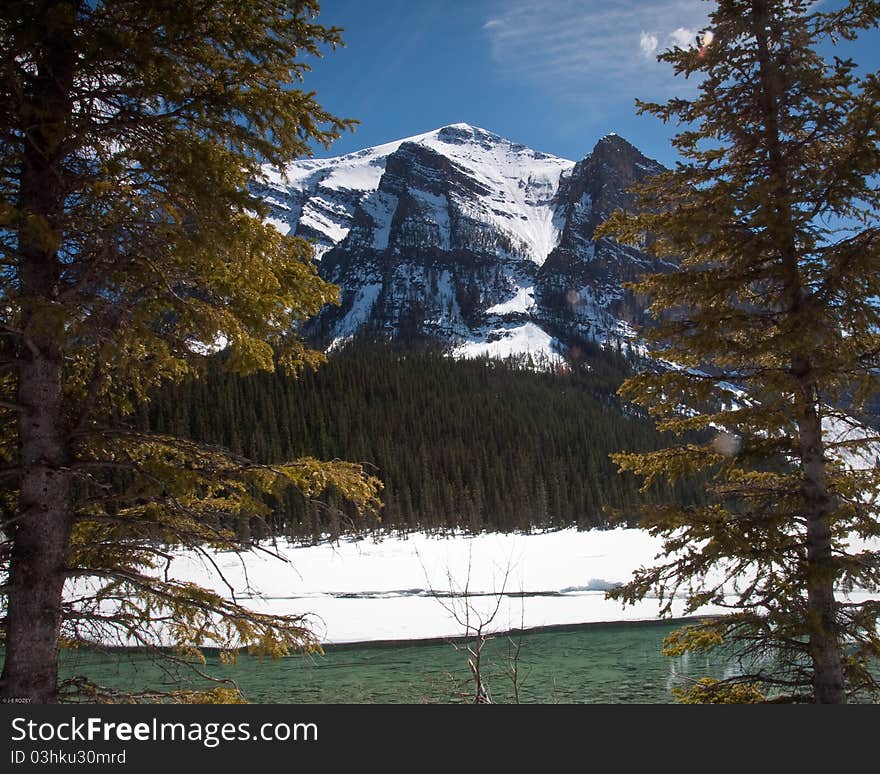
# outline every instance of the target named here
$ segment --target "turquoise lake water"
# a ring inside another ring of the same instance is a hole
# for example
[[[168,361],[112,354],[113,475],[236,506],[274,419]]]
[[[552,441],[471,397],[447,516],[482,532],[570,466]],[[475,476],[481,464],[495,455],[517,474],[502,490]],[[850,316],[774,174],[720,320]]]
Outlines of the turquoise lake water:
[[[494,702],[514,701],[512,672],[514,648],[520,643],[518,666],[519,699],[524,703],[665,703],[673,701],[672,689],[704,676],[722,677],[733,667],[721,654],[670,658],[661,653],[662,638],[677,626],[669,623],[596,625],[507,636],[498,634],[483,650],[483,676]],[[330,646],[322,657],[297,655],[278,660],[261,660],[243,655],[235,665],[221,664],[215,655],[209,655],[204,671],[215,677],[234,680],[251,703],[430,703],[471,702],[472,682],[462,642],[434,642]],[[145,653],[81,650],[63,654],[62,675],[84,674],[99,683],[125,689],[193,687],[210,687],[184,670],[167,670]]]

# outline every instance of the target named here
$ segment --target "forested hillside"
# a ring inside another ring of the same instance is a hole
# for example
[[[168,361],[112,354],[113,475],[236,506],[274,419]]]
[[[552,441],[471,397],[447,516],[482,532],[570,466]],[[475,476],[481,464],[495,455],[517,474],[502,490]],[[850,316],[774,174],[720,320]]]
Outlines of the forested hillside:
[[[219,361],[209,364],[205,377],[164,391],[138,413],[140,427],[189,436],[222,446],[264,463],[308,455],[354,460],[374,465],[385,485],[381,527],[394,530],[426,529],[509,530],[576,525],[583,528],[608,525],[612,510],[627,511],[644,500],[635,477],[618,474],[608,455],[613,451],[659,448],[663,440],[644,413],[621,403],[615,391],[631,366],[618,351],[593,349],[571,366],[538,368],[528,359],[458,361],[427,352],[410,352],[361,342],[333,355],[326,365],[295,380],[280,373],[241,378],[221,370]],[[242,538],[263,537],[268,530],[299,538],[346,531],[355,523],[332,496],[321,503],[308,503],[294,493],[273,506],[271,517],[242,519],[237,526]],[[683,501],[699,499],[699,488],[693,485],[678,492]]]

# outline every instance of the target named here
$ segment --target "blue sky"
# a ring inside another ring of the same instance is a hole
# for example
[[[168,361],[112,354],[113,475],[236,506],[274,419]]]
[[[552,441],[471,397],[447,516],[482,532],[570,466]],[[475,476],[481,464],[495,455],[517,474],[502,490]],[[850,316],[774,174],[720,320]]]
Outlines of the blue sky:
[[[614,130],[628,139],[650,156],[670,165],[676,158],[668,142],[675,129],[650,116],[635,116],[634,98],[657,100],[696,93],[694,82],[673,76],[669,65],[656,62],[655,54],[677,42],[687,44],[705,23],[713,3],[694,0],[346,0],[321,0],[320,23],[344,28],[345,47],[327,52],[306,75],[304,88],[317,91],[320,103],[339,116],[359,119],[356,132],[342,137],[326,152],[320,147],[315,155],[337,155],[462,121],[487,129],[531,147],[576,161],[586,155],[600,137]],[[866,69],[880,69],[880,34],[873,29],[844,50]]]

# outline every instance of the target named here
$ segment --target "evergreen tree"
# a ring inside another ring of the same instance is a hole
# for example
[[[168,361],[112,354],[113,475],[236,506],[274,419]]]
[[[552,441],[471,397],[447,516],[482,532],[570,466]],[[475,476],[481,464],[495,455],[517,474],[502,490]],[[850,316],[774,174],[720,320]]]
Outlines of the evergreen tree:
[[[850,539],[880,538],[876,507],[880,475],[875,463],[877,437],[850,419],[880,384],[880,244],[877,216],[880,163],[877,74],[860,77],[851,59],[823,60],[818,45],[855,37],[859,30],[877,25],[879,4],[854,0],[835,12],[802,0],[726,0],[718,3],[696,47],[666,51],[659,57],[685,76],[702,76],[697,97],[641,106],[640,110],[686,125],[673,142],[684,159],[676,169],[653,179],[641,189],[642,214],[615,213],[602,232],[681,260],[681,272],[643,278],[636,288],[651,297],[659,325],[648,332],[656,357],[679,366],[676,370],[646,371],[624,384],[621,395],[649,407],[666,430],[715,429],[715,439],[705,444],[682,444],[652,453],[617,455],[619,465],[646,478],[676,480],[696,470],[713,472],[712,500],[705,506],[648,508],[642,524],[665,538],[666,561],[640,573],[615,595],[629,603],[657,591],[668,612],[672,593],[686,593],[688,613],[707,603],[724,604],[723,588],[733,592],[732,614],[680,631],[666,643],[671,654],[727,644],[744,658],[744,674],[698,688],[700,700],[764,693],[780,700],[836,703],[861,690],[877,691],[878,683],[868,666],[880,653],[877,602],[852,602],[844,594],[855,586],[877,591],[880,571],[877,553],[850,547]],[[849,413],[835,409],[846,399]]]
[[[281,366],[294,373],[320,360],[299,341],[296,325],[336,297],[337,289],[318,278],[308,243],[281,235],[261,220],[267,209],[249,191],[266,164],[278,167],[306,153],[312,140],[327,145],[350,124],[327,113],[298,83],[308,68],[303,56],[340,43],[340,31],[316,24],[317,0],[9,0],[0,5],[0,136],[3,140],[0,167],[0,358],[3,566],[5,656],[0,696],[50,702],[83,683],[57,686],[58,643],[111,638],[133,645],[156,645],[161,635],[189,653],[205,642],[230,651],[245,645],[273,655],[317,644],[300,619],[256,614],[216,594],[151,572],[165,562],[166,546],[237,548],[235,529],[216,525],[236,522],[242,538],[255,530],[248,517],[265,512],[260,492],[279,493],[288,483],[312,495],[330,486],[366,507],[375,503],[377,484],[356,465],[303,459],[271,466],[253,464],[229,452],[181,439],[191,426],[179,410],[167,419],[166,432],[135,432],[125,417],[160,384],[199,372],[206,351],[218,342],[228,342],[227,367],[242,374]],[[252,439],[245,427],[235,427],[228,443],[241,449]],[[61,596],[65,584],[78,581],[75,595]]]
[[[623,357],[597,349],[587,357],[586,366],[565,374],[526,368],[520,359],[459,361],[430,353],[406,353],[362,339],[335,353],[323,367],[293,380],[282,372],[242,377],[227,373],[220,356],[209,364],[202,378],[171,385],[157,393],[145,410],[136,412],[140,430],[166,429],[177,415],[183,428],[194,427],[193,415],[202,412],[202,393],[207,388],[212,407],[194,440],[217,445],[229,442],[230,429],[242,430],[260,455],[255,461],[269,464],[300,456],[329,456],[367,463],[385,485],[382,528],[434,529],[448,521],[445,502],[458,512],[459,526],[472,531],[579,525],[588,528],[602,524],[606,508],[632,511],[641,501],[659,496],[659,486],[640,496],[635,476],[616,477],[610,452],[657,449],[666,442],[645,413],[621,402],[614,392],[630,371]],[[271,519],[284,534],[311,540],[314,534],[299,506],[275,499]],[[680,503],[700,502],[699,481],[675,488]]]

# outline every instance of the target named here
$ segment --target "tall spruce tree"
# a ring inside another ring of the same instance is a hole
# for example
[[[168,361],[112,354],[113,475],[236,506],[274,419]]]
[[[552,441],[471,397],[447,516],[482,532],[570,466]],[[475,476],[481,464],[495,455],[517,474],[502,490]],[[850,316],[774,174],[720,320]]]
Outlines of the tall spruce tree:
[[[104,694],[81,680],[58,686],[58,645],[100,639],[154,647],[167,642],[193,655],[203,643],[231,651],[245,645],[273,655],[318,645],[302,619],[256,614],[231,600],[161,573],[171,546],[240,549],[231,526],[239,516],[262,511],[262,494],[293,485],[310,495],[332,487],[361,506],[374,506],[378,482],[355,465],[304,459],[271,466],[254,464],[229,452],[160,433],[135,432],[125,417],[161,383],[198,373],[206,351],[226,341],[228,367],[242,373],[281,366],[294,372],[321,359],[297,337],[297,324],[336,297],[336,289],[318,278],[309,245],[263,224],[265,209],[248,190],[265,165],[279,166],[309,152],[310,141],[327,144],[351,124],[327,113],[300,85],[307,59],[340,42],[340,30],[318,25],[316,0],[9,0],[0,5],[0,135],[0,261],[0,375],[4,663],[0,691],[4,698],[54,701],[77,689],[96,699]]]
[[[646,477],[676,479],[698,470],[713,472],[712,501],[704,507],[647,509],[642,523],[665,540],[665,557],[657,566],[641,570],[615,596],[630,603],[657,591],[668,613],[674,592],[686,594],[688,613],[709,602],[734,608],[729,615],[680,630],[665,645],[673,655],[726,644],[743,658],[743,673],[722,681],[701,683],[689,698],[704,701],[768,698],[836,704],[863,690],[877,693],[878,602],[849,599],[852,588],[878,590],[880,554],[858,548],[862,539],[879,537],[877,435],[852,419],[880,386],[880,235],[878,220],[880,86],[876,73],[861,77],[851,59],[823,60],[817,49],[877,25],[880,4],[855,0],[834,11],[801,0],[723,0],[710,14],[710,26],[694,47],[664,52],[659,59],[673,64],[677,74],[702,77],[697,96],[661,104],[639,103],[640,110],[685,125],[673,143],[685,160],[641,189],[642,214],[615,213],[603,233],[682,259],[680,272],[643,278],[636,288],[651,297],[658,325],[647,333],[657,358],[676,367],[641,374],[623,384],[622,395],[651,409],[667,430],[715,429],[717,438],[706,445],[683,444],[654,453],[617,455],[620,467]]]

